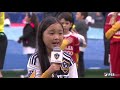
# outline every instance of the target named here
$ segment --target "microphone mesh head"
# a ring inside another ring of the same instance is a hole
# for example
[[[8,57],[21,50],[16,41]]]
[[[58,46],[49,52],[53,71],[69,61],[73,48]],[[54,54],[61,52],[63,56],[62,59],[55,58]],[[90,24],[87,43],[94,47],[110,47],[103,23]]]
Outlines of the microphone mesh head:
[[[60,47],[55,47],[54,46],[53,51],[56,51],[60,52],[61,51]]]

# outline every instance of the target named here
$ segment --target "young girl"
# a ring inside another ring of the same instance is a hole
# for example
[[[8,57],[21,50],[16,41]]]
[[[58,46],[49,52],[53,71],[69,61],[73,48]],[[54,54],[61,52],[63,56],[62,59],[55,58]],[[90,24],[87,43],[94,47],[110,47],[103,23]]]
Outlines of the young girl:
[[[75,36],[74,35],[71,31],[74,21],[72,14],[69,12],[65,12],[61,13],[58,17],[58,18],[62,24],[64,29],[64,38],[63,42],[61,46],[61,49],[65,51],[71,55],[75,63],[76,62],[78,61],[79,47],[79,41],[77,37]]]
[[[63,50],[63,56],[62,63],[60,64],[55,63],[51,63],[51,53],[54,47],[60,47],[63,40],[63,32],[64,32],[63,28],[61,24],[57,18],[53,17],[46,17],[41,23],[38,29],[37,36],[37,49],[36,53],[35,53],[29,58],[28,65],[27,65],[30,78],[78,78],[77,70],[76,65],[70,55],[66,53]]]
[[[27,12],[29,13],[26,13],[26,15],[24,19],[25,21],[25,25],[23,29],[23,35],[19,38],[18,43],[22,43],[23,45],[23,54],[27,55],[28,58],[35,52],[36,48],[36,33],[38,26],[38,18],[36,14],[31,12]],[[29,76],[27,75],[21,75],[21,78],[25,78]]]
[[[26,23],[23,29],[23,35],[19,38],[18,43],[23,43],[23,52],[25,55],[26,53],[29,59],[30,56],[31,55],[35,52],[36,44],[36,33],[38,26],[38,19],[35,13],[29,12],[27,13],[26,14],[25,19],[24,19]]]

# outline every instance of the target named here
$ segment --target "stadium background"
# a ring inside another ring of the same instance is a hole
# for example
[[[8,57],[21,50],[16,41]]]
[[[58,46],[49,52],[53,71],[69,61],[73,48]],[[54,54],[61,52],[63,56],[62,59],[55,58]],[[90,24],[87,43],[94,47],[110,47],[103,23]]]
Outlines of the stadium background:
[[[6,55],[5,60],[3,71],[14,70],[26,70],[26,66],[28,59],[27,61],[27,56],[23,55],[22,49],[22,45],[17,43],[16,41],[18,40],[19,36],[23,35],[22,34],[23,24],[21,24],[24,17],[24,13],[20,12],[12,13],[13,12],[9,13],[11,12],[7,13],[9,15],[11,22],[12,23],[10,27],[5,27],[5,32],[8,38],[8,46]],[[84,59],[85,57],[85,68],[88,69],[108,69],[109,67],[110,66],[105,66],[104,63],[104,51],[103,34],[103,28],[90,27],[87,34],[88,34],[88,47],[86,49]],[[37,13],[38,17],[39,15],[39,19],[41,22],[43,14],[41,11],[41,13]]]

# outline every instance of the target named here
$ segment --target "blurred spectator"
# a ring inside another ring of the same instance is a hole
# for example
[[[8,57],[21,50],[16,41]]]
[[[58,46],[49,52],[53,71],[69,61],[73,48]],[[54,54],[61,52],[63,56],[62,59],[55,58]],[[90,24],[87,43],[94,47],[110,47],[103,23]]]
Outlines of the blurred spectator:
[[[26,12],[6,12],[8,15],[10,19],[11,23],[22,23],[23,21],[22,20],[24,19],[25,15]],[[44,12],[35,12],[33,13],[37,13],[36,14],[38,17],[39,21],[42,21]]]
[[[4,25],[5,27],[9,27],[11,24],[11,22],[9,17],[7,13],[5,13],[5,18]]]
[[[106,17],[109,12],[102,12],[102,14],[106,19]]]
[[[78,12],[77,11],[76,16],[75,28],[78,32],[78,33],[84,36],[87,43],[87,36],[88,26],[86,22],[86,17],[88,16],[88,12]]]
[[[26,23],[26,24],[23,29],[23,35],[19,38],[18,43],[22,43],[23,45],[23,53],[27,55],[28,56],[28,60],[30,56],[35,52],[36,48],[36,34],[38,26],[38,18],[36,14],[31,12],[30,12],[26,13],[25,19]],[[28,75],[24,76],[27,77],[27,76]],[[23,75],[22,77],[24,77]]]
[[[105,18],[104,27],[103,34],[104,32],[104,38],[103,36],[104,42],[104,64],[105,66],[109,66],[110,64],[109,60],[110,62],[110,40],[108,40],[105,36],[105,26],[106,18],[108,14],[108,12],[104,12],[103,14]]]
[[[104,24],[104,17],[102,13],[103,12],[90,12],[89,14],[94,20],[94,24],[91,25],[91,27],[99,28],[103,28]]]
[[[44,18],[48,16],[58,17],[62,12],[44,12],[43,16]]]
[[[95,23],[95,21],[91,16],[87,16],[85,20],[87,22],[85,23],[89,25],[87,26],[90,26]]]
[[[87,35],[88,27],[88,23],[86,23],[86,17],[88,16],[88,12],[76,12],[76,17],[75,28],[78,33],[79,34],[80,34],[78,38],[82,38],[81,37],[83,38],[82,41],[84,40],[85,44],[85,48],[84,46],[83,44],[82,46],[83,42],[81,43],[80,41],[80,50],[78,64],[78,76],[80,77],[84,77],[85,76],[85,72],[84,59],[84,53],[87,43]],[[84,39],[85,37],[85,41]]]

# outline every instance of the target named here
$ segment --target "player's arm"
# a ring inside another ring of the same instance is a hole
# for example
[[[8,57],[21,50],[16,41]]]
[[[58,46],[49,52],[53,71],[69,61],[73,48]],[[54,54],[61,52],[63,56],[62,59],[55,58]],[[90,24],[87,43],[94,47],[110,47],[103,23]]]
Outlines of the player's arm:
[[[78,75],[76,63],[74,63],[71,67],[70,65],[69,74],[69,78],[78,78]]]
[[[69,45],[69,41],[67,39],[63,39],[62,45],[60,46],[61,50],[64,50],[67,45]]]
[[[68,37],[70,38],[64,39],[63,40],[61,47],[60,45],[61,50],[64,50],[67,46],[68,45],[71,43],[72,43],[72,38]]]
[[[61,64],[56,63],[52,63],[48,69],[39,77],[42,78],[51,78],[52,74],[55,72],[60,70]]]
[[[83,39],[83,47],[87,47],[87,44],[85,39],[83,35],[82,41]]]
[[[76,59],[76,63],[78,67],[79,54],[77,53],[75,53]]]
[[[52,73],[47,70],[38,78],[50,78],[52,74]],[[33,72],[30,76],[29,78],[35,78],[36,76],[36,71],[33,71]]]
[[[118,21],[113,25],[112,26],[105,34],[106,38],[109,39],[120,29],[120,21]]]
[[[39,77],[42,78],[50,78],[52,75],[51,71],[50,73],[49,70],[47,70]]]
[[[80,43],[80,46],[85,47],[87,47],[86,41],[83,35],[79,34],[77,35],[79,36],[78,39]],[[81,46],[81,44],[82,44],[82,45]]]

